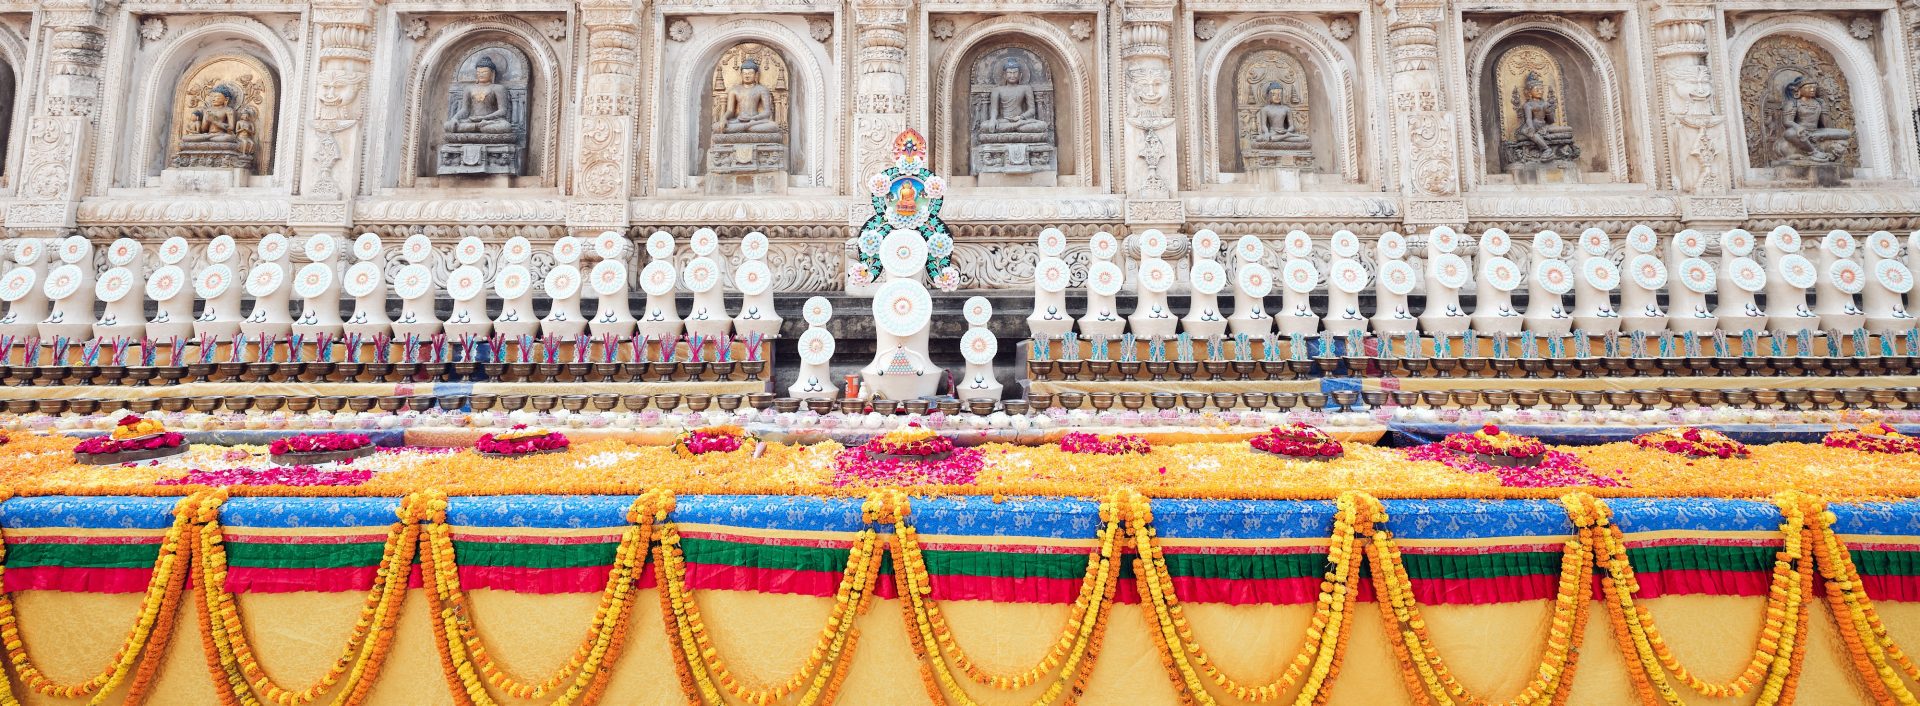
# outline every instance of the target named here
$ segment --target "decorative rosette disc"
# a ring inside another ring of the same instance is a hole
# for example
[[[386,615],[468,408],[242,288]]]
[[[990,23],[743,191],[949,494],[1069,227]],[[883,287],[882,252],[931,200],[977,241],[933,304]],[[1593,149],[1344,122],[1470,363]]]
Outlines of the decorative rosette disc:
[[[1428,241],[1428,248],[1430,253],[1437,253],[1450,254],[1455,252],[1459,245],[1459,236],[1455,230],[1447,226],[1441,226],[1431,230]]]
[[[577,267],[570,265],[558,265],[549,270],[544,282],[544,291],[550,299],[568,299],[574,297],[579,291],[581,275]]]
[[[1087,276],[1087,285],[1090,291],[1101,296],[1114,296],[1119,292],[1124,282],[1124,273],[1120,266],[1110,261],[1096,261],[1090,266]]]
[[[452,272],[449,276],[447,282],[448,297],[457,301],[471,300],[483,296],[485,275],[478,267],[471,265],[463,265]]]
[[[1089,247],[1092,257],[1097,260],[1111,260],[1119,255],[1119,241],[1110,233],[1103,231],[1093,235],[1089,242]]]
[[[484,259],[485,253],[484,243],[479,237],[468,236],[457,242],[454,247],[453,254],[456,262],[461,265],[477,265]]]
[[[1269,269],[1257,262],[1249,262],[1240,266],[1236,271],[1236,287],[1243,293],[1254,298],[1263,298],[1271,294],[1273,283],[1273,276]]]
[[[14,240],[13,261],[18,264],[25,265],[37,264],[45,254],[45,248],[43,242],[37,238],[21,238]]]
[[[1335,231],[1330,241],[1330,248],[1333,254],[1338,257],[1349,258],[1356,257],[1360,254],[1361,244],[1358,236],[1348,230]]]
[[[1656,290],[1665,286],[1668,278],[1668,270],[1658,257],[1647,254],[1639,254],[1633,256],[1629,262],[1628,268],[1635,284],[1643,289]]]
[[[302,244],[302,253],[310,262],[318,262],[332,258],[338,250],[338,242],[331,234],[318,234],[308,237]]]
[[[717,252],[719,245],[719,239],[716,232],[710,228],[700,228],[693,233],[690,239],[690,246],[695,256],[710,256]]]
[[[1689,257],[1678,263],[1677,268],[1680,283],[1687,289],[1696,293],[1704,294],[1714,291],[1717,285],[1717,273],[1711,264],[1705,260],[1697,257]]]
[[[113,267],[100,274],[95,283],[95,297],[102,302],[112,303],[121,300],[134,289],[134,278],[132,272],[124,267]]]
[[[1506,256],[1512,249],[1512,238],[1502,229],[1494,228],[1484,231],[1479,242],[1479,251],[1484,254],[1499,256]]]
[[[644,267],[641,273],[640,280],[643,291],[650,296],[663,296],[671,293],[675,287],[677,278],[674,267],[669,261],[661,260],[655,260]]]
[[[655,259],[664,259],[673,255],[675,244],[672,235],[664,231],[656,231],[649,236],[646,247],[649,256]]]
[[[287,257],[289,248],[288,239],[281,233],[270,233],[262,238],[257,245],[255,253],[257,259],[264,262],[271,262],[280,260]],[[415,236],[425,240],[425,235]]]
[[[1843,230],[1834,230],[1827,234],[1822,240],[1821,246],[1824,251],[1837,257],[1844,258],[1851,257],[1858,247],[1856,239],[1849,233]]]
[[[1726,256],[1740,257],[1751,256],[1757,240],[1751,233],[1743,229],[1732,229],[1723,234],[1721,240],[1722,253]]]
[[[1217,257],[1221,243],[1220,236],[1213,230],[1203,228],[1196,232],[1190,239],[1192,253],[1196,258],[1211,259]]]
[[[1652,253],[1658,246],[1657,236],[1651,228],[1644,225],[1635,225],[1628,233],[1626,239],[1626,247],[1635,253]]]
[[[15,302],[27,296],[32,293],[38,280],[37,273],[30,267],[17,267],[8,272],[0,282],[0,301]]]
[[[161,265],[174,265],[185,261],[190,253],[190,246],[184,237],[174,236],[167,239],[159,246],[156,255]]]
[[[1536,234],[1532,241],[1533,254],[1537,257],[1557,259],[1562,257],[1565,253],[1565,245],[1564,238],[1554,231],[1546,230]]]
[[[216,263],[203,268],[197,275],[194,282],[194,291],[196,296],[202,299],[209,299],[217,297],[225,293],[229,288],[233,280],[233,273],[230,267],[224,264]]]
[[[1041,255],[1056,257],[1063,255],[1067,248],[1067,238],[1061,230],[1049,227],[1044,229],[1038,234],[1037,247]]]
[[[620,233],[612,231],[606,231],[593,238],[593,246],[595,254],[599,257],[605,259],[618,258],[624,255],[629,244],[627,240]]]
[[[1380,286],[1390,293],[1401,296],[1411,293],[1416,286],[1418,281],[1417,271],[1408,263],[1403,260],[1387,260],[1379,266],[1378,279]]]
[[[1814,286],[1817,278],[1817,271],[1814,265],[1806,258],[1797,254],[1788,254],[1780,258],[1778,265],[1783,281],[1795,288],[1806,289]]]
[[[1223,290],[1228,280],[1226,268],[1215,260],[1195,260],[1190,271],[1190,282],[1196,292],[1206,295],[1214,295]]]
[[[118,238],[108,246],[106,255],[108,264],[114,267],[123,267],[133,264],[143,251],[143,246],[137,241],[130,238]]]
[[[704,293],[712,290],[719,285],[721,277],[721,270],[719,264],[710,257],[701,256],[695,258],[688,263],[683,273],[683,284],[690,291],[696,293]]]
[[[1685,258],[1695,258],[1700,257],[1705,253],[1707,246],[1706,237],[1694,229],[1686,229],[1674,235],[1674,241],[1678,252]]]
[[[1910,269],[1902,263],[1891,260],[1883,260],[1875,265],[1875,277],[1881,286],[1896,294],[1905,294],[1911,291],[1913,287],[1913,277]]]
[[[510,264],[502,267],[496,273],[494,287],[496,295],[505,300],[512,300],[525,295],[529,290],[531,283],[531,273],[524,265],[516,264]]]
[[[1581,267],[1583,279],[1591,286],[1602,291],[1612,291],[1620,285],[1621,277],[1620,268],[1608,259],[1600,257],[1592,257],[1584,261]]]
[[[1841,292],[1849,295],[1861,292],[1866,284],[1866,274],[1864,269],[1856,262],[1852,260],[1837,260],[1830,265],[1827,274],[1833,286]]]
[[[81,262],[91,253],[91,244],[84,236],[73,235],[62,240],[58,253],[59,261],[68,264],[73,264]]]
[[[964,320],[971,326],[984,326],[988,324],[993,313],[993,307],[990,300],[980,296],[972,296],[963,303],[963,312]]]
[[[1320,274],[1316,265],[1310,260],[1303,258],[1289,258],[1283,265],[1283,278],[1286,288],[1297,293],[1311,293],[1319,283]]]
[[[1141,287],[1148,292],[1157,293],[1164,293],[1170,290],[1176,279],[1176,274],[1172,266],[1163,260],[1151,259],[1142,262],[1138,274]]]
[[[217,236],[210,241],[206,249],[206,256],[209,263],[225,263],[230,261],[236,256],[237,246],[233,238],[229,235],[222,234]]]
[[[352,248],[352,255],[359,260],[372,260],[379,257],[383,249],[382,240],[376,233],[363,233],[355,239]]]
[[[1042,291],[1052,293],[1064,291],[1070,282],[1071,272],[1069,265],[1058,257],[1050,256],[1044,256],[1037,262],[1034,274],[1036,286]]]
[[[968,364],[981,365],[991,363],[997,352],[997,337],[985,329],[976,328],[965,332],[960,340],[962,356]]]
[[[1431,269],[1436,284],[1447,289],[1461,289],[1470,281],[1470,269],[1464,259],[1457,255],[1450,253],[1441,253],[1433,258]]]
[[[739,247],[740,255],[747,259],[761,259],[767,256],[769,249],[769,239],[763,232],[753,231],[744,236]]]
[[[810,328],[803,332],[798,340],[798,348],[800,356],[803,362],[812,365],[823,365],[830,361],[837,345],[831,333],[822,328]]]
[[[245,290],[248,295],[257,298],[270,296],[284,285],[287,277],[285,268],[276,262],[264,262],[254,267],[249,273]]]
[[[1482,263],[1481,268],[1482,275],[1490,286],[1499,291],[1510,292],[1518,288],[1521,283],[1521,270],[1518,265],[1508,258],[1496,255],[1488,258]]]
[[[749,259],[741,264],[735,272],[734,281],[735,286],[742,295],[755,296],[765,293],[772,284],[772,272],[763,260]]]
[[[1611,240],[1605,232],[1597,228],[1589,228],[1582,233],[1579,240],[1581,250],[1590,255],[1606,255],[1611,247]]]
[[[394,291],[396,295],[403,299],[414,299],[430,295],[433,287],[431,272],[425,265],[415,264],[409,264],[401,268],[395,276]]]
[[[1329,277],[1330,284],[1344,293],[1357,294],[1364,290],[1368,281],[1368,277],[1364,269],[1357,261],[1349,259],[1335,260],[1330,266]]]
[[[830,321],[833,315],[833,308],[830,300],[820,296],[814,296],[809,298],[803,303],[802,312],[804,321],[812,326],[824,326]]]
[[[1158,258],[1164,255],[1168,247],[1168,241],[1167,236],[1157,229],[1149,229],[1140,234],[1138,241],[1142,258]]]
[[[294,293],[304,299],[308,299],[322,296],[333,283],[334,273],[332,266],[328,263],[319,262],[305,264],[296,274],[294,284]]]
[[[886,273],[896,277],[907,277],[912,276],[924,268],[927,256],[927,244],[923,237],[916,231],[902,229],[893,231],[884,238],[880,252],[882,266]]]
[[[1885,259],[1898,257],[1900,245],[1897,237],[1886,231],[1878,231],[1867,237],[1867,248],[1878,257]]]
[[[1536,262],[1533,272],[1533,281],[1539,284],[1542,290],[1552,295],[1563,295],[1573,290],[1574,276],[1572,269],[1565,261],[1557,259],[1544,259]]]
[[[187,280],[184,270],[177,265],[170,264],[159,267],[150,274],[144,290],[148,300],[163,301],[171,299],[178,295],[185,287]]]
[[[1305,258],[1311,256],[1313,242],[1310,236],[1303,231],[1295,230],[1289,232],[1283,239],[1283,254],[1292,258]]]
[[[401,256],[407,263],[420,264],[427,262],[431,257],[433,251],[432,240],[423,234],[415,234],[404,240],[401,247]]]
[[[583,246],[578,238],[571,236],[563,236],[555,241],[552,250],[553,257],[558,264],[577,264],[582,257]]]
[[[590,271],[591,286],[595,294],[602,296],[611,296],[622,292],[626,283],[627,271],[625,264],[617,260],[600,260]]]
[[[1791,253],[1800,251],[1802,244],[1799,234],[1791,227],[1779,226],[1767,235],[1766,241],[1769,248],[1780,251]]]
[[[1241,237],[1236,243],[1235,252],[1241,262],[1256,263],[1265,257],[1266,249],[1264,243],[1258,236],[1250,234]]]
[[[354,264],[346,270],[343,283],[343,289],[348,295],[356,298],[369,296],[374,293],[383,282],[383,272],[379,264],[373,261],[362,261]]]
[[[1735,286],[1744,291],[1756,293],[1763,290],[1767,282],[1766,271],[1759,263],[1748,257],[1742,256],[1736,256],[1727,263],[1727,271],[1731,281]]]
[[[891,280],[880,286],[874,296],[872,311],[878,330],[893,336],[903,337],[912,335],[924,329],[930,319],[931,309],[931,298],[926,288],[915,280]]]

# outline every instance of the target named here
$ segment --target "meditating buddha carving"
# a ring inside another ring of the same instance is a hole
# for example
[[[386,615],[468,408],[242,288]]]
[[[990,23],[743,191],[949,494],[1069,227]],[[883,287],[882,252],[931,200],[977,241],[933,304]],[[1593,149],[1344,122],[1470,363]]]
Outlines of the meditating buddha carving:
[[[1834,162],[1852,146],[1853,132],[1832,125],[1829,119],[1830,110],[1817,82],[1801,77],[1792,80],[1783,91],[1785,99],[1782,117],[1782,134],[1775,148],[1784,160],[1802,160],[1819,163]]]
[[[257,173],[268,157],[275,97],[271,73],[252,57],[214,56],[201,60],[184,73],[175,93],[174,126],[169,167],[177,169],[234,169]]]
[[[435,173],[439,175],[475,175],[522,176],[529,130],[525,58],[511,47],[494,45],[473,50],[456,67],[466,67],[465,71],[457,70],[447,89],[448,106],[439,141]]]
[[[748,58],[739,65],[739,83],[728,88],[724,116],[713,125],[714,132],[727,134],[748,133],[771,135],[782,132],[782,128],[774,119],[774,103],[772,93],[759,81],[760,67],[758,60]]]
[[[500,134],[512,132],[515,127],[511,118],[511,99],[506,88],[495,81],[499,70],[492,59],[482,57],[475,68],[475,82],[465,89],[463,99],[456,102],[456,110],[444,124],[450,142],[460,142],[463,134],[474,133]]]
[[[970,165],[975,174],[1024,174],[1053,171],[1055,167],[1055,131],[1051,77],[1037,56],[1025,49],[1008,47],[990,52],[974,62],[969,82],[972,87],[969,96],[973,148]]]
[[[1266,93],[1267,103],[1259,113],[1259,131],[1252,137],[1255,147],[1275,149],[1306,149],[1311,147],[1311,138],[1296,128],[1292,109],[1287,103],[1285,89],[1279,82],[1268,83]]]
[[[788,169],[787,67],[776,51],[758,43],[742,43],[722,55],[714,70],[711,95],[713,116],[707,153],[708,193],[719,194],[783,193]]]
[[[980,123],[980,128],[984,134],[1009,133],[1044,133],[1049,125],[1039,118],[1038,103],[1032,88],[1025,84],[1022,67],[1017,60],[1010,58],[1005,62],[1000,85],[992,90],[987,118]]]

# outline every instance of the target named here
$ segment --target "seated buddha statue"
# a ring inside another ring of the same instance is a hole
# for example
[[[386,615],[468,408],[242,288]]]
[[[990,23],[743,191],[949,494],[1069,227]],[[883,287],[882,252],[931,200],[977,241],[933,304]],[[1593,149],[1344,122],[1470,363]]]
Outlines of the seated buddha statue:
[[[728,88],[724,114],[712,127],[714,135],[740,135],[728,141],[778,141],[777,135],[784,130],[775,120],[773,95],[759,80],[760,67],[757,60],[748,57],[739,66],[740,83]],[[751,136],[763,136],[757,140]]]
[[[1253,147],[1263,149],[1306,150],[1311,148],[1311,138],[1296,127],[1296,121],[1286,100],[1284,87],[1277,81],[1268,84],[1266,92],[1267,103],[1258,113],[1257,129],[1252,138]]]
[[[490,57],[482,57],[476,65],[474,82],[466,88],[460,100],[456,101],[453,112],[443,126],[447,134],[447,141],[455,143],[477,141],[494,142],[498,139],[475,139],[467,136],[508,134],[514,132],[511,110],[511,98],[506,87],[496,82],[498,69]]]
[[[1574,136],[1572,127],[1559,121],[1556,116],[1558,105],[1558,97],[1549,95],[1545,83],[1537,73],[1530,72],[1525,79],[1522,91],[1513,98],[1517,124],[1508,147],[1518,147],[1524,157],[1513,161],[1543,162],[1576,158],[1579,151],[1572,149]]]
[[[1010,58],[1005,62],[1000,85],[993,88],[989,98],[986,117],[978,126],[982,134],[1043,133],[1049,128],[1047,122],[1039,118],[1039,104],[1032,87],[1025,84],[1023,67],[1018,61]]]
[[[1820,87],[1818,83],[1799,77],[1790,82],[1783,91],[1785,98],[1781,136],[1774,147],[1784,160],[1803,160],[1819,163],[1834,162],[1851,147],[1853,133],[1849,130],[1836,127],[1831,123],[1827,102],[1819,95]]]
[[[209,90],[200,106],[191,111],[190,117],[181,128],[178,151],[172,159],[173,167],[190,167],[252,168],[257,145],[250,111],[234,107],[237,100],[235,89],[226,85],[216,85]]]

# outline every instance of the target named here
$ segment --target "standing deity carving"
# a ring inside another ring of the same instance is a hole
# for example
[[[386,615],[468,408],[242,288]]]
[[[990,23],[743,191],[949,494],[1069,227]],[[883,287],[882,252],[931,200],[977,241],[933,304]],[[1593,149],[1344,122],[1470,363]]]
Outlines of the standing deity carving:
[[[973,126],[971,168],[974,174],[994,173],[1019,174],[1056,171],[1056,143],[1053,74],[1036,53],[1020,47],[1003,47],[982,54],[971,67],[969,99]]]
[[[496,43],[474,49],[456,65],[454,76],[448,87],[446,120],[442,122],[435,173],[439,175],[491,175],[518,176],[523,174],[529,131],[528,103],[529,63],[524,53],[511,45]]]
[[[1748,52],[1740,71],[1740,89],[1750,164],[1757,167],[1859,166],[1848,82],[1827,50],[1801,37],[1777,34],[1758,41]]]
[[[1505,167],[1542,164],[1570,164],[1579,157],[1580,151],[1575,143],[1573,127],[1566,122],[1561,104],[1565,91],[1562,69],[1554,57],[1539,47],[1524,45],[1507,50],[1496,64],[1497,91],[1508,98],[1500,113],[1502,134],[1508,137],[1502,142],[1502,156]]]
[[[271,127],[276,98],[272,73],[259,60],[243,56],[218,56],[199,62],[186,72],[176,91],[173,112],[177,127],[170,164],[174,168],[236,169],[251,173],[261,173],[269,163]]]
[[[1313,167],[1312,139],[1310,135],[1310,97],[1306,71],[1298,59],[1285,52],[1269,49],[1251,53],[1241,61],[1234,90],[1235,109],[1245,169],[1278,168],[1309,170]]]
[[[748,42],[737,45],[722,54],[712,74],[711,97],[713,118],[707,155],[707,172],[724,178],[711,180],[718,193],[759,193],[783,191],[788,164],[787,138],[790,131],[790,91],[788,67],[778,52],[762,44]]]

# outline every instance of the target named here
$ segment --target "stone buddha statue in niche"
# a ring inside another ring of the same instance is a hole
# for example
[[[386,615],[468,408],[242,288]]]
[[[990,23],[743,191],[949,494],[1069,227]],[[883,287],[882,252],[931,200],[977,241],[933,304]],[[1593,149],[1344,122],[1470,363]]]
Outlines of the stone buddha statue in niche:
[[[1230,102],[1221,112],[1232,123],[1231,131],[1236,137],[1242,171],[1266,173],[1278,179],[1277,188],[1297,189],[1297,178],[1282,175],[1311,171],[1314,166],[1311,132],[1311,97],[1309,72],[1298,58],[1280,49],[1267,48],[1248,53],[1238,59]]]
[[[183,76],[175,94],[173,149],[168,165],[177,169],[233,169],[255,174],[266,163],[275,97],[271,74],[264,65],[251,57],[224,55],[206,58],[192,66]]]
[[[1267,103],[1259,112],[1258,129],[1251,140],[1256,148],[1289,150],[1311,149],[1311,138],[1295,128],[1296,121],[1287,102],[1284,87],[1276,81],[1268,84],[1266,91]]]
[[[758,61],[749,57],[739,65],[739,83],[728,88],[723,117],[712,126],[715,134],[752,134],[766,136],[782,133],[782,128],[774,119],[774,103],[772,93],[759,81],[760,67]],[[764,137],[753,141],[778,141],[778,137]]]
[[[435,169],[436,175],[483,175],[522,176],[529,129],[525,59],[516,49],[503,45],[491,45],[472,51],[458,64],[449,86],[446,118],[442,123]]]
[[[723,54],[715,68],[712,81],[712,115],[706,165],[708,193],[719,194],[784,193],[788,168],[787,67],[774,49],[755,43],[742,43]]]
[[[1025,84],[1023,77],[1023,69],[1017,60],[1009,58],[1004,65],[1000,85],[992,90],[988,107],[988,114],[979,127],[983,134],[1028,133],[1044,133],[1048,126],[1047,122],[1038,118],[1039,108],[1033,89]]]
[[[1509,164],[1545,163],[1575,160],[1579,154],[1572,127],[1557,120],[1558,96],[1551,91],[1539,74],[1530,72],[1511,98],[1516,121],[1512,139],[1504,145]]]
[[[1008,47],[990,52],[975,62],[969,79],[973,150],[970,165],[975,174],[1024,174],[1055,171],[1055,129],[1051,78],[1036,54],[1018,47]]]
[[[1853,135],[1852,131],[1832,126],[1828,117],[1830,110],[1825,99],[1821,97],[1819,83],[1800,77],[1792,80],[1783,90],[1785,100],[1782,113],[1782,133],[1775,147],[1782,160],[1787,162],[1800,161],[1819,163],[1835,162],[1852,147]]]

